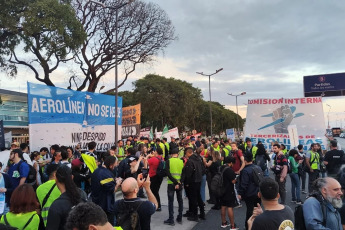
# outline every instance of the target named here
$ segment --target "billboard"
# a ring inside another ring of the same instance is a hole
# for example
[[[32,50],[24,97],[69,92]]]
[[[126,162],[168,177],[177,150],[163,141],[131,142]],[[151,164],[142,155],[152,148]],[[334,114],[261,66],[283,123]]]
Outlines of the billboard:
[[[307,97],[316,97],[323,96],[321,97],[340,96],[344,96],[345,94],[345,73],[335,73],[333,74],[316,75],[308,76],[304,76],[304,96]]]
[[[137,136],[140,134],[141,110],[141,104],[137,104],[137,105],[125,107],[122,110],[122,138],[126,138],[132,135],[133,136]]]
[[[30,138],[30,148],[33,150],[38,150],[42,147],[48,147],[54,144],[58,144],[68,146],[74,146],[80,142],[83,149],[87,149],[87,142],[95,141],[97,144],[96,150],[105,150],[114,145],[115,135],[115,103],[114,96],[85,92],[76,91],[36,84],[28,83],[29,134]],[[118,133],[121,134],[122,112],[122,98],[118,96],[118,120],[119,128]]]
[[[235,141],[235,132],[233,128],[231,129],[226,129],[226,135],[228,140]]]
[[[325,131],[326,129],[324,119],[322,103],[322,97],[315,97],[313,98],[290,98],[268,99],[258,99],[248,100],[247,116],[245,130],[245,137],[250,137],[254,145],[261,141],[267,149],[270,149],[271,143],[276,141],[286,145],[288,149],[295,147],[291,142],[288,126],[295,125],[296,133],[298,133],[298,143],[304,145],[305,151],[309,148],[311,143],[320,143],[320,144],[324,150],[327,146]]]

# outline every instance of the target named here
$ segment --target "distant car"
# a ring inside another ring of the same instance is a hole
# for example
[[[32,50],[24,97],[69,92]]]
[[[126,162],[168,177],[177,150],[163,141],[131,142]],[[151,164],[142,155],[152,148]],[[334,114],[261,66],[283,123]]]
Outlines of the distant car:
[[[344,138],[345,138],[345,133],[341,133],[339,137]]]

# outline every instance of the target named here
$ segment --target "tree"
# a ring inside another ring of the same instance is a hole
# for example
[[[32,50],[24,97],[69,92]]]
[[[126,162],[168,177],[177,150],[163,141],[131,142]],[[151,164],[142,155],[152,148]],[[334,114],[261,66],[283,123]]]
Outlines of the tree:
[[[52,72],[56,70],[61,62],[65,62],[72,58],[71,53],[79,47],[86,36],[80,22],[76,19],[75,14],[68,0],[7,0],[0,2],[0,66],[9,76],[14,77],[17,75],[17,67],[21,65],[29,68],[34,74],[37,80],[51,86],[55,86],[50,77]]]
[[[108,72],[118,65],[124,73],[123,79],[117,87],[121,87],[136,68],[138,64],[148,63],[153,61],[155,57],[169,45],[171,41],[175,40],[174,32],[174,28],[167,14],[158,5],[137,0],[125,6],[123,6],[128,0],[121,0],[117,1],[107,0],[102,1],[107,8],[102,8],[102,6],[83,0],[74,0],[73,5],[78,18],[82,24],[87,34],[87,39],[81,48],[80,52],[75,57],[75,61],[79,66],[82,74],[76,74],[70,78],[70,83],[68,88],[74,88],[78,90],[86,89],[91,92],[95,91],[100,80]],[[117,44],[115,43],[116,21],[115,15],[118,8],[118,20],[117,24],[118,38]],[[105,92],[106,93],[114,91],[115,87]],[[117,62],[115,62],[115,57],[117,49]]]

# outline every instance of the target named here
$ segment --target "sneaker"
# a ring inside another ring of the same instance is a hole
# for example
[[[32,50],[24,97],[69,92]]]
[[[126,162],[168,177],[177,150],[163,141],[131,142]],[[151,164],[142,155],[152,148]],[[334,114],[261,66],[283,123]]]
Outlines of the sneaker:
[[[230,227],[230,230],[239,230],[239,229],[235,223],[234,225]]]
[[[182,224],[182,217],[178,216],[176,219],[177,223]]]
[[[304,190],[302,190],[303,195],[304,194],[306,194],[308,193]]]
[[[298,201],[297,200],[296,205],[300,205],[304,203],[302,201]]]
[[[226,227],[230,226],[230,225],[227,221],[221,224],[221,228],[228,228]]]
[[[175,225],[174,220],[173,220],[168,219],[164,221],[164,224],[168,225],[173,226]]]

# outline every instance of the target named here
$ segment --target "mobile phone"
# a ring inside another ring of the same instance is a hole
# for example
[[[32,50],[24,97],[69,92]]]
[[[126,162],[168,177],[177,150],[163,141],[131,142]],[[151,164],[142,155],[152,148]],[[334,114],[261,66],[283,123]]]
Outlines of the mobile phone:
[[[146,179],[148,175],[148,169],[144,168],[141,169],[144,180],[145,179]]]

